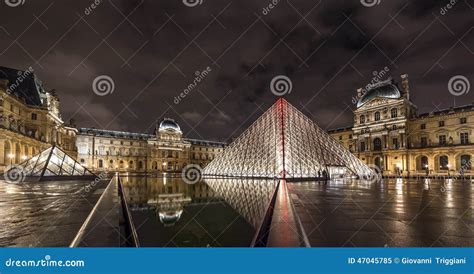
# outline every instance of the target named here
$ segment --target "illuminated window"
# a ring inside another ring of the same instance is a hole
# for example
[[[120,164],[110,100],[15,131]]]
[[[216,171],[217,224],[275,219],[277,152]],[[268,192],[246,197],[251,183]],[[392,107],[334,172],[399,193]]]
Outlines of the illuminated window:
[[[375,121],[379,121],[380,119],[380,112],[376,112],[374,115],[374,119]]]
[[[440,135],[439,138],[439,145],[445,145],[446,143],[446,135]]]
[[[391,118],[397,118],[398,116],[398,110],[395,108],[391,110]]]
[[[462,132],[464,133],[460,133],[460,143],[463,144],[468,144],[469,142],[469,137],[467,132]]]

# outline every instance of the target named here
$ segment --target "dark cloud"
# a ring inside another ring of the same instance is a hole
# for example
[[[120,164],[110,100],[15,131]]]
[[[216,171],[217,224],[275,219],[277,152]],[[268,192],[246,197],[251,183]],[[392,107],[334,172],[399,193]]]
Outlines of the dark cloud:
[[[382,1],[374,7],[365,7],[358,1],[312,1],[300,0],[282,1],[265,15],[262,10],[270,4],[270,0],[215,1],[204,0],[202,5],[191,8],[185,6],[182,1],[122,0],[104,1],[86,14],[85,10],[95,1],[65,1],[26,0],[24,5],[12,9],[1,2],[2,19],[0,25],[0,65],[22,69],[32,66],[44,83],[46,89],[56,89],[61,98],[63,118],[74,118],[80,126],[144,132],[152,132],[157,120],[169,116],[177,120],[188,137],[225,140],[239,134],[277,99],[270,91],[269,84],[274,76],[284,74],[291,78],[294,90],[285,97],[324,128],[331,128],[351,125],[354,106],[351,101],[356,89],[370,82],[373,72],[389,67],[391,76],[397,79],[402,72],[410,75],[412,97],[421,112],[474,102],[474,91],[456,98],[449,94],[446,85],[452,76],[460,74],[469,78],[473,85],[472,54],[474,49],[473,22],[473,5],[461,0],[444,14],[439,13],[450,1]],[[113,93],[103,97],[93,94],[92,83],[98,75],[109,75],[114,79],[115,89]],[[173,102],[195,79],[197,71],[202,71],[208,66],[213,70],[177,105]]]

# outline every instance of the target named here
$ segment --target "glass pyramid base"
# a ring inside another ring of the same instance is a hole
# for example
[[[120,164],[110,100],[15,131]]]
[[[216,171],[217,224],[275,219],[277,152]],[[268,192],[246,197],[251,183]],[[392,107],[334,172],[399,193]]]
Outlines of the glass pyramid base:
[[[281,98],[236,139],[204,169],[203,175],[207,177],[239,177],[252,178],[295,179],[314,178],[327,179],[331,176],[337,175],[343,177],[369,177],[374,176],[374,171],[365,164],[318,126],[310,119],[285,100]]]

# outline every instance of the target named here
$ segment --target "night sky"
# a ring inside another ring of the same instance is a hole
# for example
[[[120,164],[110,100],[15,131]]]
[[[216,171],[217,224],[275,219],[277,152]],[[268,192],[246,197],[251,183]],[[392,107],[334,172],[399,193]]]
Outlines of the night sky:
[[[449,0],[391,1],[383,0],[368,8],[359,1],[316,1],[302,0],[280,1],[273,9],[265,9],[273,0],[215,0],[189,1],[188,6],[181,0],[126,0],[103,1],[95,8],[89,8],[95,1],[61,0],[0,0],[0,65],[25,70],[31,66],[47,90],[56,89],[61,101],[61,112],[64,120],[75,119],[78,126],[151,133],[158,121],[165,117],[174,118],[180,125],[186,137],[226,141],[239,134],[279,98],[271,92],[270,83],[275,76],[284,75],[291,79],[293,89],[284,98],[308,115],[323,128],[328,129],[352,125],[355,106],[352,102],[356,89],[370,83],[374,73],[386,68],[398,82],[400,74],[407,73],[410,78],[412,100],[419,108],[420,113],[474,102],[474,90],[455,97],[448,91],[448,82],[453,76],[462,75],[474,84],[473,56],[474,48],[474,1],[461,0],[448,9]],[[112,77],[115,89],[102,97],[93,92],[93,80],[102,75]],[[196,71],[204,71],[209,67],[210,73],[176,105],[175,98],[194,82]]]

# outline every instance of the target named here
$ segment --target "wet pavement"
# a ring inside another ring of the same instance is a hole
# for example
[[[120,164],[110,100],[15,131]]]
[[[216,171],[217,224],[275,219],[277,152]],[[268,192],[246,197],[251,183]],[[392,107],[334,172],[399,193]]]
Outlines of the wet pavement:
[[[141,246],[146,247],[249,247],[261,227],[273,197],[277,192],[268,237],[268,246],[356,247],[428,247],[432,246],[441,247],[474,246],[473,198],[474,185],[471,181],[403,180],[387,180],[380,183],[366,183],[355,181],[332,181],[327,184],[315,182],[286,183],[281,191],[275,192],[278,182],[273,180],[215,179],[202,181],[195,184],[187,184],[177,178],[122,177],[123,185]],[[90,181],[73,181],[9,184],[0,181],[0,246],[69,246],[80,229],[85,228],[79,246],[122,246],[121,225],[124,221],[120,209],[116,185],[111,185],[89,220],[87,225],[83,225],[100,196],[104,193],[108,181],[103,181],[85,191],[85,187],[90,187]]]
[[[373,184],[353,182],[331,182],[326,185],[322,183],[300,183],[288,184],[293,202],[310,242],[312,247],[384,247],[456,247],[461,246],[470,247],[474,246],[473,217],[473,201],[472,197],[474,186],[470,181],[438,181],[434,180],[408,181],[399,179]]]
[[[88,181],[70,181],[48,182],[13,184],[0,181],[0,246],[35,247],[60,247],[69,246],[76,234],[94,206],[107,182],[103,181],[85,191],[86,186],[90,187],[92,182]]]

